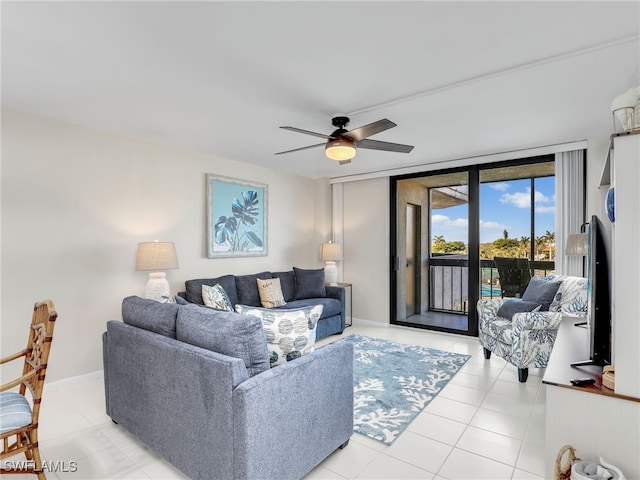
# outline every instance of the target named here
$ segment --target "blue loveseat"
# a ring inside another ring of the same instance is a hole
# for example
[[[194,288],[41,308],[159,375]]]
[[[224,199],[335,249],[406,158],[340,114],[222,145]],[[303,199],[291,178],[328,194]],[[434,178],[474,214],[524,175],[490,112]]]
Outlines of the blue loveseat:
[[[177,294],[182,298],[191,303],[203,305],[202,290],[202,285],[213,286],[219,284],[223,287],[233,305],[239,304],[257,307],[261,306],[260,296],[257,284],[257,279],[279,278],[286,304],[275,309],[293,309],[317,305],[323,305],[322,314],[316,328],[316,340],[332,335],[342,333],[345,328],[346,315],[345,310],[345,292],[344,288],[324,284],[324,274],[322,270],[308,270],[295,268],[291,271],[277,272],[264,272],[247,275],[226,275],[215,278],[186,280],[185,285],[185,291]]]
[[[270,368],[262,322],[256,317],[191,305],[165,304],[137,297],[128,297],[122,302],[123,321],[109,321],[103,337],[104,375],[107,414],[116,422],[189,477],[196,479],[298,479],[305,475],[335,450],[346,446],[353,431],[353,350],[349,343],[338,340],[284,364]]]

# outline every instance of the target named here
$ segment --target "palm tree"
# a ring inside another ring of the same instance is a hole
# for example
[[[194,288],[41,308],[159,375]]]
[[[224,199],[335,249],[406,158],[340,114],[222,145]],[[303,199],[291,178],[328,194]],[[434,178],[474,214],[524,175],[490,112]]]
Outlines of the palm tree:
[[[441,235],[436,235],[435,237],[434,235],[433,242],[434,244],[443,243],[445,242],[445,238]]]
[[[530,238],[525,236],[521,236],[519,240],[520,244],[521,254],[525,257],[529,257],[530,249]]]
[[[547,249],[549,252],[549,260],[555,258],[555,248],[551,249],[552,246],[556,247],[555,246],[555,233],[547,230],[545,234],[543,237],[547,247],[549,247]],[[553,256],[552,254],[553,251]]]

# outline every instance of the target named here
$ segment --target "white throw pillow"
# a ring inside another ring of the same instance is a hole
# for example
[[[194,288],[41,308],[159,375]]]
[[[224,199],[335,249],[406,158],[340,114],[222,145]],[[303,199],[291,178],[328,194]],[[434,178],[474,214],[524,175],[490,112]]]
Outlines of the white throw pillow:
[[[271,367],[288,362],[314,351],[317,321],[322,317],[323,305],[294,309],[270,309],[236,304],[235,309],[237,313],[258,317],[262,321],[269,354]]]
[[[270,308],[282,306],[286,304],[283,294],[279,278],[271,278],[267,279],[257,279],[257,284],[261,303],[263,307]]]

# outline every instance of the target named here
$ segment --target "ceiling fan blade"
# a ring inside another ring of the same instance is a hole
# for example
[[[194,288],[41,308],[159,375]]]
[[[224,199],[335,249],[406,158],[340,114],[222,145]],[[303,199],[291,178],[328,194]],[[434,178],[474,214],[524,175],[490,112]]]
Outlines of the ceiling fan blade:
[[[326,143],[322,143],[308,146],[294,149],[275,153],[275,155],[279,155],[284,154],[300,151],[326,145]]]
[[[356,142],[356,146],[359,148],[387,151],[403,153],[408,153],[413,150],[414,146],[380,141],[368,139],[364,139]]]
[[[367,125],[351,130],[345,135],[355,141],[359,141],[376,134],[394,127],[397,126],[395,123],[387,119],[383,119]]]
[[[292,131],[294,132],[301,133],[327,139],[331,138],[331,137],[325,134],[318,133],[289,126],[281,126],[280,128]]]

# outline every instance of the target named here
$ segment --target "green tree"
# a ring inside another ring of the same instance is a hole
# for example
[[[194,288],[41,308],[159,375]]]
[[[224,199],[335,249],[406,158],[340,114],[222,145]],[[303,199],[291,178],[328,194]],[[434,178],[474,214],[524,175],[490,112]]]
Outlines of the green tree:
[[[434,243],[431,250],[435,253],[450,253],[448,254],[457,253],[467,253],[467,248],[463,241],[454,241],[450,242],[442,241],[443,242]]]

